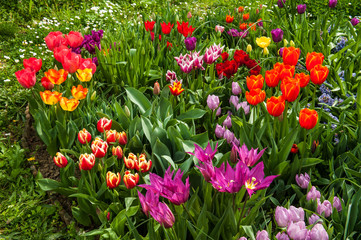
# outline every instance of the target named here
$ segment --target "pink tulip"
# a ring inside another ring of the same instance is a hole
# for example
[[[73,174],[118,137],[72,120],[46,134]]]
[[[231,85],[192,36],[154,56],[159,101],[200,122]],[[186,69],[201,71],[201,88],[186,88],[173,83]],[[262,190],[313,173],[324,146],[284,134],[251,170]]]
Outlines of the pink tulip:
[[[76,48],[80,46],[84,38],[80,32],[70,31],[68,35],[65,35],[66,40],[68,45],[73,48]]]
[[[81,59],[81,60],[80,64],[79,69],[83,70],[87,68],[90,69],[92,69],[92,73],[93,75],[96,71],[96,64],[94,63],[93,62],[91,58],[86,58],[88,59]]]
[[[45,40],[46,44],[49,49],[49,50],[53,51],[56,47],[58,47],[62,45],[66,45],[67,43],[66,39],[64,38],[62,33],[59,31],[55,32],[50,32],[44,40]]]
[[[80,54],[78,54],[71,52],[69,52],[64,56],[62,64],[64,69],[70,73],[74,73],[79,69],[81,62],[82,59]]]
[[[36,72],[33,70],[29,68],[28,68],[15,72],[15,74],[19,83],[24,87],[27,88],[31,88],[35,85],[36,81]]]
[[[28,58],[30,59],[24,59],[23,62],[24,68],[29,68],[35,71],[36,72],[37,72],[41,69],[42,65],[42,59],[32,58]]]
[[[72,51],[66,46],[65,45],[61,45],[61,46],[55,48],[53,54],[54,54],[54,58],[59,62],[62,63],[64,60],[64,56],[68,54],[68,53]]]

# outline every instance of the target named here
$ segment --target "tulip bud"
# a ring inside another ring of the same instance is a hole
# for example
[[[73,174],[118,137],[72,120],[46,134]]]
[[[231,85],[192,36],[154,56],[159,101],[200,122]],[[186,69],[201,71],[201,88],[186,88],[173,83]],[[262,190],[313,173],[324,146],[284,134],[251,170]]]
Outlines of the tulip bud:
[[[145,51],[144,47],[142,47],[141,54],[144,55],[145,55]]]
[[[248,43],[246,50],[248,53],[252,52],[252,46],[249,44]]]
[[[339,212],[342,211],[342,205],[340,199],[336,196],[334,196],[333,203],[333,207],[337,209],[336,210]]]
[[[127,143],[127,136],[125,132],[124,131],[120,133],[118,133],[119,144],[124,145],[128,144]]]
[[[267,47],[266,46],[263,50],[263,54],[266,55],[270,54],[269,53],[269,51]]]
[[[238,153],[237,149],[238,149],[236,145],[236,144],[233,143],[232,149],[231,150],[230,159],[232,163],[237,163],[237,153]]]
[[[110,211],[109,213],[108,211],[106,216],[108,221],[110,220]]]
[[[223,138],[225,131],[225,127],[220,126],[222,125],[217,124],[216,126],[215,133],[216,137],[219,138]]]
[[[295,45],[294,41],[292,39],[290,42],[290,46],[294,47]]]
[[[232,94],[237,95],[241,94],[242,92],[242,91],[241,87],[240,87],[238,82],[232,82]]]
[[[92,94],[90,99],[92,100],[90,101],[94,101],[96,97],[96,92],[95,90]]]
[[[127,117],[130,117],[130,111],[128,107],[126,106],[124,106],[124,111]]]
[[[112,150],[112,154],[118,158],[116,159],[121,159],[123,156],[123,151],[121,147],[119,146],[115,147],[113,146]]]
[[[222,125],[227,127],[229,130],[232,126],[232,121],[230,116],[228,115],[225,120],[224,120]]]
[[[289,42],[285,39],[284,40],[284,47],[286,47],[287,46]]]
[[[318,139],[316,143],[315,139],[312,144],[311,149],[311,150],[313,154],[316,150],[319,144],[319,143]]]
[[[160,87],[158,82],[155,82],[154,85],[153,94],[155,95],[159,95],[160,91]]]
[[[53,159],[55,164],[59,167],[62,168],[66,167],[68,163],[68,162],[65,156],[59,152],[57,152]]]
[[[296,154],[298,153],[298,149],[297,144],[293,144],[291,149],[291,153]]]

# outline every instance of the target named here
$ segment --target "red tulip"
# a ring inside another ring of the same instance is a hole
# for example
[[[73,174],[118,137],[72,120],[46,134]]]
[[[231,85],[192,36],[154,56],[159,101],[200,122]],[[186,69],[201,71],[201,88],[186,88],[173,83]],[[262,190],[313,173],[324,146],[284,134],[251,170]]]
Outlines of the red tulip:
[[[42,65],[42,59],[32,58],[34,57],[28,59],[24,59],[23,62],[24,68],[29,68],[35,71],[36,72],[37,72],[41,69]]]
[[[44,39],[49,50],[53,51],[56,47],[58,47],[62,45],[66,45],[67,43],[66,39],[64,38],[62,33],[59,31],[55,32],[50,32]]]
[[[286,65],[291,65],[295,66],[297,64],[300,54],[300,50],[299,48],[291,47],[284,47],[283,53],[282,58],[283,56],[283,63]]]
[[[311,129],[316,126],[318,119],[318,114],[316,110],[311,110],[307,108],[305,108],[301,110],[299,116],[299,122],[302,128],[309,129],[307,130]]]
[[[177,20],[177,28],[178,32],[184,36],[184,37],[188,37],[192,36],[192,34],[195,29],[196,28],[192,28],[192,26],[190,26],[188,28],[188,22],[182,22],[182,24],[180,24]]]
[[[93,154],[89,154],[85,153],[86,154],[81,154],[79,158],[79,169],[82,170],[90,170],[94,167],[95,163],[95,156]]]
[[[298,153],[298,149],[297,144],[293,144],[291,149],[291,153],[296,154]]]
[[[324,55],[321,53],[311,52],[313,53],[307,53],[306,60],[306,67],[309,71],[315,67],[317,65],[322,64],[324,59]]]
[[[147,21],[145,22],[144,23],[146,32],[147,31],[151,31],[152,32],[154,28],[155,21]]]
[[[141,154],[138,159],[138,160],[135,161],[135,168],[137,171],[141,171],[143,173],[148,172],[150,169],[152,165],[152,161],[151,160],[147,161],[146,158],[145,154]]]
[[[81,56],[80,54],[77,54],[70,51],[65,55],[64,56],[62,64],[63,68],[70,73],[75,73],[80,66],[82,57]]]
[[[279,75],[281,80],[282,80],[289,77],[290,78],[292,78],[294,75],[295,70],[295,66],[291,65],[284,65],[282,69],[280,71]]]
[[[108,147],[108,146],[107,142],[106,142],[101,139],[97,137],[92,143],[91,146],[92,151],[96,158],[102,158],[106,155]]]
[[[70,51],[71,53],[71,49],[70,49],[66,46],[65,45],[61,45],[61,46],[55,48],[53,53],[54,57],[58,62],[62,63],[64,60],[64,56],[68,54]]]
[[[122,159],[123,155],[123,151],[121,147],[120,146],[114,147],[113,145],[112,152],[113,156],[116,156],[118,160],[119,159]]]
[[[314,84],[321,85],[326,79],[329,73],[329,69],[325,66],[323,66],[320,64],[311,69],[310,74],[311,80]]]
[[[168,33],[169,35],[171,31],[173,26],[175,25],[170,23],[167,24],[164,22],[160,24],[162,28],[162,32],[167,35]]]
[[[27,88],[31,88],[35,85],[36,81],[36,72],[33,70],[29,68],[28,68],[15,72],[15,74],[19,83],[24,87]]]
[[[278,97],[271,96],[273,97],[267,99],[267,110],[271,116],[277,117],[280,116],[283,112],[285,108],[285,100],[283,96],[282,95]]]
[[[127,143],[127,135],[124,131],[119,133],[118,134],[119,144],[122,145],[126,145]]]
[[[256,88],[258,89],[253,89],[249,91],[251,92],[246,91],[246,94],[245,94],[247,102],[252,105],[256,105],[264,101],[266,96],[265,91],[260,89],[261,88]]]
[[[299,81],[300,83],[300,87],[303,88],[307,86],[309,82],[310,78],[310,76],[303,73],[299,73],[301,74],[295,74],[295,79]]]
[[[81,33],[79,32],[74,31],[70,31],[68,35],[65,35],[65,39],[67,40],[67,43],[70,47],[75,48],[79,47],[83,41],[84,38],[83,37]]]
[[[226,22],[228,23],[232,23],[234,19],[234,17],[229,15],[226,15]]]
[[[115,174],[115,173],[108,171],[106,175],[106,180],[108,188],[112,189],[117,187],[117,185],[118,187],[121,181],[121,177],[120,173]]]
[[[96,65],[92,60],[91,58],[86,58],[88,59],[82,59],[80,60],[80,64],[79,69],[83,70],[86,69],[92,69],[92,73],[93,75],[96,71]]]
[[[296,100],[299,94],[300,90],[300,85],[299,81],[293,78],[288,77],[281,81],[281,89],[283,97],[289,102],[292,102]]]
[[[113,143],[117,142],[118,138],[117,140],[118,135],[116,130],[107,130],[106,133],[106,140],[108,144],[115,144]]]
[[[123,179],[125,185],[127,189],[131,189],[135,187],[138,183],[139,179],[139,177],[138,173],[133,174],[129,172],[131,171],[126,171],[124,176]]]
[[[81,144],[85,144],[90,143],[91,139],[91,135],[84,127],[82,131],[81,129],[78,134],[78,139]]]
[[[245,15],[244,13],[242,17],[244,21],[247,21],[249,19],[250,15],[251,14],[247,13]]]
[[[66,167],[68,163],[68,162],[65,156],[59,152],[57,152],[53,159],[55,164],[59,167],[62,168]]]
[[[102,133],[105,131],[110,130],[111,128],[112,122],[113,121],[108,119],[104,117],[100,119],[97,124],[97,130]]]
[[[265,79],[266,83],[269,87],[274,87],[278,86],[280,80],[279,73],[275,70],[274,69],[266,71],[265,75]]]
[[[41,83],[43,87],[47,90],[52,90],[54,88],[54,84],[50,82],[50,81],[47,77],[43,77],[41,80]]]
[[[134,169],[137,161],[137,156],[135,154],[131,153],[129,153],[128,158],[124,157],[124,161],[125,165],[128,169]]]

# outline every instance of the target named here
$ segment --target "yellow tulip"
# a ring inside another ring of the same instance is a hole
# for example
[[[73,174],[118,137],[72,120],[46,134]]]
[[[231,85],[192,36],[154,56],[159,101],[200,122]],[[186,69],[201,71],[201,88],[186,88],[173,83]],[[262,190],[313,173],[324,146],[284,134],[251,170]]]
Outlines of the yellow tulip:
[[[264,48],[265,48],[269,46],[271,42],[271,38],[267,37],[263,37],[265,36],[258,38],[256,38],[256,42],[259,47]]]
[[[269,51],[267,47],[263,49],[263,53],[264,55],[268,55],[269,53]]]
[[[252,46],[249,44],[248,43],[246,50],[248,53],[252,52]]]
[[[79,104],[79,100],[75,99],[76,98],[72,99],[67,99],[66,97],[62,97],[60,100],[60,104],[61,108],[65,111],[74,111],[77,107]]]
[[[78,78],[81,82],[87,82],[91,80],[92,76],[92,69],[88,68],[87,68],[83,70],[79,69],[77,70],[76,74]]]

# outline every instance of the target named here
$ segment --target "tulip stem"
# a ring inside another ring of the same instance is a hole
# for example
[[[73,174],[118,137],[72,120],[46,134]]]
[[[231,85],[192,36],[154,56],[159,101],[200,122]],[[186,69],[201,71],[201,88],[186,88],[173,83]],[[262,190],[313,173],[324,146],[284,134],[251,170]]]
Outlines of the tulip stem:
[[[244,213],[245,208],[248,198],[248,196],[246,195],[243,207],[242,208],[242,209],[239,220],[238,219],[238,224],[237,225],[239,229],[241,221],[241,220],[244,216],[245,211]]]
[[[315,107],[315,101],[316,93],[317,85],[315,85],[314,88],[314,90],[312,98],[312,106],[311,104],[313,110]]]
[[[174,234],[174,239],[177,240],[178,239],[177,235],[173,226],[172,225],[173,236]]]
[[[186,207],[184,203],[183,202],[182,206],[187,213],[194,225],[195,226],[196,226],[196,222],[195,221]]]

